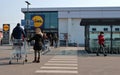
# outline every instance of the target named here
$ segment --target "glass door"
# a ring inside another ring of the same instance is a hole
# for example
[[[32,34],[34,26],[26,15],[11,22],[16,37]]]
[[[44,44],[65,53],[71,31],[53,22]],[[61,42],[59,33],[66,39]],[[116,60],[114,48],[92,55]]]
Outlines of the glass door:
[[[112,43],[113,41],[112,49],[112,53],[120,53],[120,26],[117,26],[113,25],[113,30],[112,34],[113,32],[113,36]]]
[[[90,25],[89,32],[89,48],[91,52],[96,52],[99,47],[98,40],[98,36],[101,31],[104,32],[105,43],[107,51],[110,51],[111,43],[110,38],[111,40],[111,31],[110,26],[107,26],[103,25],[105,26],[101,25],[103,26],[99,25],[99,26]]]

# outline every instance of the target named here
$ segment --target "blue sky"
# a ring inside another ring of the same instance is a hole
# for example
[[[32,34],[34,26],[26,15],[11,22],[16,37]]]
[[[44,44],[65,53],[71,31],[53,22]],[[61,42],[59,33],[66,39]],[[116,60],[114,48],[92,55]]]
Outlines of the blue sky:
[[[33,5],[30,5],[30,7],[34,7],[35,9],[35,7],[39,8],[44,7],[120,7],[120,0],[27,0]],[[11,30],[16,24],[17,23],[22,21],[20,20],[24,18],[24,14],[21,12],[21,8],[26,8],[26,5],[25,0],[1,0],[0,3],[0,11],[1,9],[0,14],[0,27],[2,27],[2,25],[6,23],[11,25]]]

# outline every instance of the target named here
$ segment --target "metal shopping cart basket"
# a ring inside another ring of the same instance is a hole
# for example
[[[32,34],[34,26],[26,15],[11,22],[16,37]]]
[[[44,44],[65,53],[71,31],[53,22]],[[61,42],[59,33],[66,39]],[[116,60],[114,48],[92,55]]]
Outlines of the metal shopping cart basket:
[[[11,53],[10,57],[9,64],[13,64],[12,63],[13,58],[15,60],[16,59],[18,63],[18,60],[22,60],[24,65],[24,62],[27,62],[27,54],[28,46],[26,41],[24,39],[24,41],[20,39],[14,39],[13,42],[13,51]]]
[[[49,40],[44,40],[44,44],[42,50],[42,54],[44,54],[49,51],[50,51],[50,44]]]

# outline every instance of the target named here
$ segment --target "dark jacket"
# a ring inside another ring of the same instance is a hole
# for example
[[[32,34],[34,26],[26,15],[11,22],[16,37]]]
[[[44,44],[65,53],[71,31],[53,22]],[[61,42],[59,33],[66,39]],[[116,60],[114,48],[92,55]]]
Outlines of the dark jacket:
[[[58,41],[58,39],[57,35],[54,35],[53,38],[54,41]]]
[[[12,36],[13,38],[18,39],[22,39],[23,36],[25,39],[26,36],[24,30],[19,26],[17,26],[13,29]]]
[[[27,41],[29,42],[33,40],[35,40],[35,43],[33,49],[36,50],[41,50],[42,48],[43,43],[43,39],[42,35],[38,34],[36,34],[31,38],[29,38],[31,39]]]

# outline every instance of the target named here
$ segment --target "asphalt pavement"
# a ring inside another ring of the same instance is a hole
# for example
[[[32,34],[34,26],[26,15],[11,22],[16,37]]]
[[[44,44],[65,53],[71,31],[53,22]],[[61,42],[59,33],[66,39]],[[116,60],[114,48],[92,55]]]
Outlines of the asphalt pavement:
[[[99,56],[94,55],[96,54],[88,54],[84,49],[84,47],[60,47],[56,48],[50,47],[50,51],[46,52],[47,53],[41,54],[41,56],[40,63],[32,63],[33,59],[33,51],[31,46],[30,49],[27,53],[28,53],[27,56],[28,61],[27,62],[23,64],[23,60],[21,58],[17,63],[16,59],[14,59],[12,60],[12,64],[9,64],[10,56],[10,55],[13,51],[13,50],[12,46],[0,46],[0,75],[119,75],[120,73],[120,67],[119,62],[120,64],[120,59],[119,55],[112,55],[110,54],[106,57],[105,58],[102,54]]]

